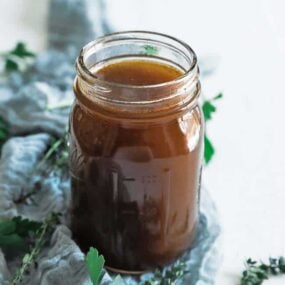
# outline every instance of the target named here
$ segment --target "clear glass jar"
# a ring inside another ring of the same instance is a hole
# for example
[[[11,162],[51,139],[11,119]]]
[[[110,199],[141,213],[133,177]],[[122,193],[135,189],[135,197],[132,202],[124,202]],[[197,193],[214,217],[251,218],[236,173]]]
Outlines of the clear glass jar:
[[[81,51],[76,63],[77,73],[74,84],[75,101],[70,118],[70,162],[72,189],[71,221],[73,236],[84,252],[92,245],[105,257],[107,266],[119,271],[139,272],[169,263],[190,247],[194,237],[198,215],[200,180],[203,151],[203,139],[204,125],[198,101],[200,86],[196,55],[188,45],[172,37],[152,32],[121,32],[101,37],[85,46]],[[158,61],[181,70],[183,74],[175,79],[164,83],[148,85],[135,85],[115,83],[99,79],[94,72],[98,66],[104,65],[110,60],[136,59]]]

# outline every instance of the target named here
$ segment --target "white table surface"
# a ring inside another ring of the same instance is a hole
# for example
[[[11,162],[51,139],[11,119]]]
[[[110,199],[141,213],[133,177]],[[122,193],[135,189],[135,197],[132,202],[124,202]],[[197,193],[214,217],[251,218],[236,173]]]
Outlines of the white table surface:
[[[188,42],[196,51],[200,57],[211,54],[221,55],[221,63],[216,74],[202,83],[206,97],[210,97],[222,90],[225,97],[218,103],[218,111],[208,126],[208,132],[216,148],[216,154],[210,165],[204,170],[203,182],[210,190],[216,201],[220,214],[224,235],[223,249],[224,259],[217,280],[218,285],[237,285],[244,261],[249,256],[257,259],[272,256],[285,255],[285,183],[285,74],[285,2],[281,0],[241,0],[237,1],[219,0],[203,0],[199,1],[175,0],[175,6],[171,0],[144,1],[122,0],[109,2],[112,6],[110,13],[117,29],[140,29],[155,30],[174,35]],[[19,40],[27,42],[32,49],[39,51],[44,49],[46,41],[46,25],[48,0],[0,0],[0,32],[1,36],[0,51],[10,48]],[[264,284],[285,284],[285,276],[264,282]]]

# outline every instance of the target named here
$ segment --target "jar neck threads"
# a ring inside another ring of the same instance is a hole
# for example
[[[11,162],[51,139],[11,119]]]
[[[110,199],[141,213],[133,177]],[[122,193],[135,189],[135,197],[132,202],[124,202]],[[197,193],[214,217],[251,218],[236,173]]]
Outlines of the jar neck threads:
[[[186,44],[174,38],[161,34],[149,32],[133,31],[135,32],[124,32],[112,34],[99,38],[83,47],[76,62],[77,76],[74,87],[76,92],[77,99],[87,107],[91,105],[98,106],[107,111],[111,111],[119,112],[127,116],[134,117],[138,114],[146,116],[153,116],[155,112],[168,112],[178,110],[195,105],[200,92],[199,72],[196,55],[192,49]],[[95,66],[105,64],[111,59],[118,59],[123,60],[130,58],[138,58],[144,60],[160,61],[173,66],[183,71],[182,75],[172,80],[158,84],[144,85],[135,85],[116,83],[99,79],[93,71]]]

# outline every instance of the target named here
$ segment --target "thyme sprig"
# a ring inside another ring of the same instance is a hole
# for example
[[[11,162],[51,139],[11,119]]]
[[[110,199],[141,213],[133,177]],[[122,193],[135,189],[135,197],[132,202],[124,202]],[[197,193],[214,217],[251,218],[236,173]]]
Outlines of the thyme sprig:
[[[246,260],[245,265],[246,269],[243,271],[241,280],[240,285],[260,285],[266,280],[275,275],[285,274],[285,259],[284,257],[280,257],[278,258],[269,258],[269,262],[267,263],[259,262],[254,260],[250,258]]]
[[[21,266],[20,267],[17,271],[13,279],[12,280],[11,284],[14,285],[20,284],[29,268],[35,263],[49,236],[53,230],[55,225],[59,223],[59,219],[60,215],[59,213],[52,213],[42,224],[40,228],[37,230],[36,235],[35,243],[33,247],[30,252],[25,254],[22,260]]]
[[[181,261],[178,260],[178,261],[174,263],[171,267],[164,271],[160,270],[156,270],[153,277],[145,282],[141,285],[172,285],[176,284],[176,282],[188,273],[187,267],[185,262]]]

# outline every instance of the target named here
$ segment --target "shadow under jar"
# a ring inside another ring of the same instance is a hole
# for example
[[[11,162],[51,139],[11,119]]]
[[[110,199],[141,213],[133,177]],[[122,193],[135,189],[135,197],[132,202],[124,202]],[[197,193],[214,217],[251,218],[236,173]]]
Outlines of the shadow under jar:
[[[203,119],[197,100],[200,93],[200,86],[196,55],[188,45],[174,38],[165,35],[149,32],[121,32],[101,37],[85,46],[77,59],[77,76],[74,83],[75,101],[70,117],[70,162],[72,190],[71,221],[73,236],[83,251],[87,252],[90,246],[94,246],[104,255],[107,266],[114,270],[131,273],[138,273],[171,262],[189,248],[193,240],[198,219],[199,194],[203,147]]]

